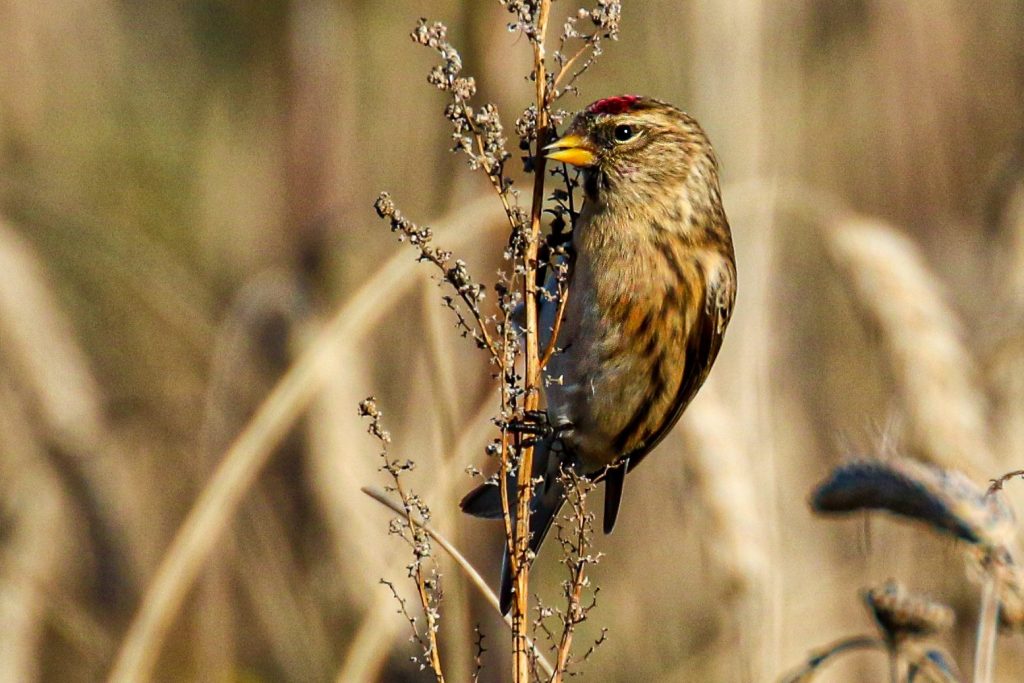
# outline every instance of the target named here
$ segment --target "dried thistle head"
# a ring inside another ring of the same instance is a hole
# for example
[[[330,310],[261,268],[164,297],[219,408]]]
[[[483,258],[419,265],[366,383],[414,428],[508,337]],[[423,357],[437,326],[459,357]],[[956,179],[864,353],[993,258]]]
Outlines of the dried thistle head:
[[[924,638],[947,631],[951,628],[954,622],[954,614],[952,609],[945,605],[911,593],[901,583],[891,580],[883,584],[866,590],[863,596],[869,611],[877,623],[886,641],[892,644],[899,644],[906,640]]]

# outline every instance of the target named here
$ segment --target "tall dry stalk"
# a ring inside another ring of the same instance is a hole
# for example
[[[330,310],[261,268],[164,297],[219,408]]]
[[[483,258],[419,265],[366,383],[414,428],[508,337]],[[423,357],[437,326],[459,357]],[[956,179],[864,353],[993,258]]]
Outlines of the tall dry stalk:
[[[417,266],[402,255],[395,255],[362,286],[322,329],[258,408],[253,417],[228,448],[211,478],[181,525],[145,593],[141,604],[121,645],[109,678],[111,682],[129,683],[150,678],[163,642],[175,616],[244,497],[278,445],[328,380],[334,375],[338,349],[354,343],[386,312],[388,306],[417,281],[412,275]],[[482,201],[465,207],[439,222],[453,225],[450,244],[470,239],[479,217],[487,213]],[[438,234],[445,235],[447,231],[439,228]]]
[[[681,421],[682,432],[686,445],[687,473],[699,498],[699,508],[705,520],[704,534],[716,575],[725,586],[725,598],[743,606],[746,601],[763,597],[767,591],[770,573],[769,544],[761,509],[762,495],[748,459],[746,447],[735,420],[714,390],[714,386],[706,386],[698,399],[691,404]]]
[[[982,477],[998,471],[989,441],[986,400],[979,386],[975,360],[966,347],[959,319],[946,302],[939,283],[929,270],[915,245],[891,226],[879,220],[852,217],[835,225],[828,236],[829,254],[848,285],[856,305],[870,327],[877,333],[908,424],[911,443],[925,459],[949,467],[965,469]]]
[[[392,231],[416,249],[418,260],[429,263],[455,294],[442,299],[455,314],[459,329],[487,353],[501,383],[500,438],[496,449],[500,462],[497,476],[505,529],[506,553],[512,585],[513,679],[525,683],[532,672],[527,634],[529,626],[530,504],[533,493],[533,440],[520,438],[521,430],[512,428],[535,419],[540,404],[541,372],[553,353],[567,294],[565,284],[561,283],[552,330],[538,329],[539,283],[542,266],[559,267],[558,256],[549,256],[550,263],[540,264],[546,173],[545,147],[551,139],[552,106],[561,94],[575,90],[575,80],[600,53],[600,38],[617,35],[620,8],[618,1],[598,0],[595,10],[580,9],[566,20],[556,55],[557,70],[549,70],[546,42],[551,0],[501,0],[501,5],[515,17],[508,27],[524,36],[531,46],[534,102],[516,122],[521,149],[531,153],[523,159],[534,176],[529,213],[522,210],[504,166],[511,156],[506,150],[503,129],[494,104],[471,105],[477,91],[475,79],[462,75],[463,59],[448,38],[446,25],[420,20],[412,34],[412,40],[437,52],[442,62],[431,70],[427,80],[448,96],[445,116],[453,124],[454,151],[464,152],[472,169],[483,171],[505,211],[510,229],[506,259],[511,261],[512,275],[499,273],[497,314],[487,314],[482,307],[485,289],[470,274],[466,263],[435,245],[433,231],[406,218],[386,191],[374,203],[378,215],[389,222]],[[576,22],[591,19],[596,30],[588,35],[576,29]],[[582,43],[572,55],[561,52],[572,38]],[[559,203],[559,218],[564,226],[564,210],[575,219],[570,198],[566,208]],[[571,639],[563,639],[559,659],[566,662]],[[566,198],[573,194],[567,171],[563,171]],[[522,305],[522,321],[512,322],[512,312]],[[432,657],[437,645],[432,641],[425,646],[425,654]],[[521,352],[525,368],[521,378],[516,367]],[[515,491],[510,490],[511,473],[515,473]],[[433,603],[420,596],[425,610]],[[546,345],[541,340],[546,333],[552,338]]]
[[[525,357],[524,398],[523,410],[527,414],[535,412],[539,406],[541,382],[540,347],[538,325],[536,281],[537,257],[541,234],[541,221],[545,197],[546,161],[542,148],[549,140],[549,110],[551,99],[546,68],[545,41],[551,0],[540,0],[536,12],[535,34],[532,41],[537,119],[534,159],[534,178],[529,227],[523,259],[523,299],[525,306],[524,353]],[[530,670],[528,641],[529,587],[530,562],[528,558],[530,506],[533,488],[530,474],[533,470],[533,446],[527,445],[521,452],[518,466],[520,473],[516,498],[517,512],[515,534],[509,539],[513,549],[510,554],[515,594],[513,609],[513,678],[518,683],[529,683]],[[500,478],[505,479],[509,466],[509,450],[503,449]]]
[[[48,615],[62,599],[70,602],[70,560],[77,553],[87,549],[75,543],[70,513],[57,475],[47,463],[45,440],[34,425],[30,410],[9,377],[9,369],[0,364],[0,501],[0,517],[3,521],[3,546],[0,550],[0,622],[4,625],[0,633],[0,680],[21,681],[39,681],[43,667],[45,638],[48,626]]]

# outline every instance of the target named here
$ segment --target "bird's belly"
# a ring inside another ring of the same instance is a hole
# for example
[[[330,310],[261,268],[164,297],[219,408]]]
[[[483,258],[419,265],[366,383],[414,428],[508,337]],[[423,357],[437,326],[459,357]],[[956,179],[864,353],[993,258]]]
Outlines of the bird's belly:
[[[637,443],[643,431],[656,422],[669,390],[662,382],[652,382],[652,377],[659,371],[650,357],[636,350],[615,330],[605,329],[599,333],[579,335],[565,353],[551,359],[547,392],[548,406],[554,422],[572,425],[565,438],[589,470],[596,469],[612,463]]]

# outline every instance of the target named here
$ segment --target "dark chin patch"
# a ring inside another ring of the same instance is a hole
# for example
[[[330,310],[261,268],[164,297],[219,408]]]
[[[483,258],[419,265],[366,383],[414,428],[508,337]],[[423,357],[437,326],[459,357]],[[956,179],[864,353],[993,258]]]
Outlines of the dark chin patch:
[[[599,100],[591,104],[587,109],[589,113],[597,115],[601,114],[618,115],[632,110],[642,98],[635,95],[624,95],[622,96],[612,97]]]

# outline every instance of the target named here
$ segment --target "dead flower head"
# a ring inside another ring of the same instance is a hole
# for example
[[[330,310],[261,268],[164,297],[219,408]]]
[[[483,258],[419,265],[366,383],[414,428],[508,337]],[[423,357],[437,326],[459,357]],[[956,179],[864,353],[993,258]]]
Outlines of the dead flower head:
[[[887,642],[898,643],[908,639],[923,638],[949,630],[954,622],[954,613],[948,606],[911,593],[901,583],[891,580],[881,585],[864,591],[865,603],[879,626]]]

